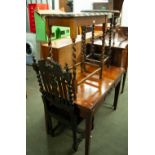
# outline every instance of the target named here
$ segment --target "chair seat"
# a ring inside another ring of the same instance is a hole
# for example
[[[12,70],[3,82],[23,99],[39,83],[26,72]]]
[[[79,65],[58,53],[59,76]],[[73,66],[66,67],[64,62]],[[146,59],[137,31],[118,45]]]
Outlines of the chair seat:
[[[70,125],[71,123],[71,118],[69,114],[69,113],[62,109],[60,109],[52,105],[49,109],[49,113],[51,117],[53,117],[58,120],[63,124]],[[77,126],[83,119],[77,114],[75,114],[75,118]]]

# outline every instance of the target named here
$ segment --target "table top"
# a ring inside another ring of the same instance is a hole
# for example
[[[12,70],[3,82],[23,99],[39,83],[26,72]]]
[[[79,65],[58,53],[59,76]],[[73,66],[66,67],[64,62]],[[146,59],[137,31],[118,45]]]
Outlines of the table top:
[[[83,10],[80,12],[97,12],[110,13],[118,13],[119,15],[120,11],[118,10],[103,10],[99,9],[101,10],[97,9],[92,9],[94,10]]]
[[[100,12],[102,11],[98,12],[100,11],[96,12],[82,12],[78,13],[66,12],[54,12],[51,10],[39,10],[35,11],[40,15],[43,16],[52,17],[63,18],[61,17],[66,18],[75,17],[73,18],[82,17],[86,17],[90,16],[88,17],[101,16],[110,15],[113,13],[109,12],[104,12],[106,11],[102,12],[104,11]]]
[[[100,24],[107,23],[109,17],[110,19],[112,15],[112,13],[108,12],[92,12],[74,13],[70,13],[54,12],[51,10],[39,10],[35,12],[38,13],[41,17],[46,19],[46,32],[49,37],[51,34],[51,26],[57,25],[58,26],[63,26],[70,27],[70,35],[72,39],[75,39],[78,33],[77,32],[77,27],[84,26],[88,26],[94,24]]]
[[[100,80],[98,74],[95,75],[88,79],[83,83],[78,86],[77,91],[77,98],[75,101],[76,104],[80,106],[91,110],[95,110],[98,105],[100,101],[103,101],[108,93],[116,84],[120,79],[123,73],[124,73],[124,69],[119,67],[111,66],[108,69],[105,65],[103,68],[103,72],[102,76],[104,77]],[[80,71],[77,74],[77,79],[80,80],[87,75],[82,75]],[[88,67],[88,70],[91,72],[96,68]]]

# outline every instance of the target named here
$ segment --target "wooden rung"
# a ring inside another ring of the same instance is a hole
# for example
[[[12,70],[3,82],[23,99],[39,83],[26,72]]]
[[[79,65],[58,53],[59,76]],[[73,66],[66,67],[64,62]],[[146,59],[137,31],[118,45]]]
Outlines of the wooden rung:
[[[92,76],[101,70],[101,68],[96,69],[94,72],[93,72],[88,75],[80,81],[76,84],[79,85],[85,81],[90,77]]]
[[[86,61],[89,61],[95,63],[102,63],[100,61],[93,59],[87,58]]]
[[[88,58],[92,56],[92,53],[91,53],[87,55],[86,58]]]
[[[86,64],[94,66],[98,66],[98,64],[96,64],[88,62],[83,62]]]
[[[84,83],[94,87],[99,88],[99,84],[97,85],[94,84],[90,82],[86,82]]]
[[[90,58],[92,59],[88,58],[85,60],[88,60],[90,62],[97,63],[101,63],[101,61],[97,60]],[[104,58],[103,63],[105,63],[110,57],[106,55],[104,55]],[[100,54],[96,54],[95,52],[94,56],[96,56],[100,57]]]
[[[104,63],[111,57],[107,56],[104,58]]]
[[[77,66],[78,66],[82,63],[80,62],[79,62],[74,65]],[[68,68],[70,69],[69,70],[73,69],[73,66],[72,66]]]

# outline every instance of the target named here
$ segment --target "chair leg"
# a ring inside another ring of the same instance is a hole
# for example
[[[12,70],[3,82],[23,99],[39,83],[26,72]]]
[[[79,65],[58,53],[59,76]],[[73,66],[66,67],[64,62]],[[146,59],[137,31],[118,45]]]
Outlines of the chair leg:
[[[77,141],[77,135],[76,128],[73,127],[72,131],[73,133],[73,150],[76,152],[78,148]]]
[[[50,133],[53,138],[55,135],[53,128],[53,121],[51,117],[51,132]]]
[[[52,123],[51,118],[46,110],[45,111],[45,120],[46,130],[47,134],[51,134],[52,132]]]
[[[58,122],[55,126],[55,128],[53,125],[52,132],[52,136],[54,137],[60,135],[65,129],[65,125],[60,122]]]
[[[47,134],[51,134],[52,130],[52,123],[51,118],[48,112],[47,105],[46,107],[46,102],[47,102],[44,96],[42,96],[42,98],[44,105],[45,121],[46,129]]]
[[[122,86],[121,91],[121,95],[123,93],[125,85],[126,77],[126,73],[127,75],[126,71],[123,76]]]

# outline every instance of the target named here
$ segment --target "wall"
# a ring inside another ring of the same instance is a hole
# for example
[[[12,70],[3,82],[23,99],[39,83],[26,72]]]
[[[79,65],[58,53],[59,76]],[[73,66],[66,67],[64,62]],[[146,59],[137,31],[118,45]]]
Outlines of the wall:
[[[105,3],[109,1],[110,0],[73,0],[73,11],[76,12],[80,12],[82,10],[92,10],[93,8],[93,3],[96,2],[100,2],[98,3],[103,2],[101,3],[105,2]]]
[[[92,4],[95,2],[107,2],[112,0],[73,0],[73,12],[80,12],[82,10],[90,10],[94,9],[92,8]],[[122,26],[128,26],[128,10],[127,6],[128,0],[124,0],[124,3],[123,4],[121,16],[122,16],[121,23]]]
[[[109,0],[73,0],[73,12],[80,12],[82,10],[92,10],[92,6],[93,2],[102,2],[100,1],[105,2]],[[128,20],[127,15],[127,1],[129,0],[124,0],[124,2],[122,12],[122,20],[121,22],[123,26],[127,26],[128,25],[127,20]],[[26,7],[26,32],[29,32],[28,14],[27,9]],[[55,9],[58,10],[59,8],[59,0],[55,0],[54,3],[55,1]],[[52,8],[52,0],[47,0],[49,5],[49,8],[53,9]],[[27,3],[31,3],[29,2],[33,1],[31,2],[35,3],[35,0],[27,0]],[[42,0],[43,3],[46,3],[46,0]],[[40,1],[38,0],[38,2],[42,2]]]
[[[121,24],[123,26],[127,26],[128,28],[128,6],[127,8],[128,4],[128,0],[124,0],[123,6],[122,9],[122,13],[121,17],[122,15]]]
[[[91,1],[93,0],[73,0],[73,12],[80,12],[82,10],[88,10],[92,9]]]

